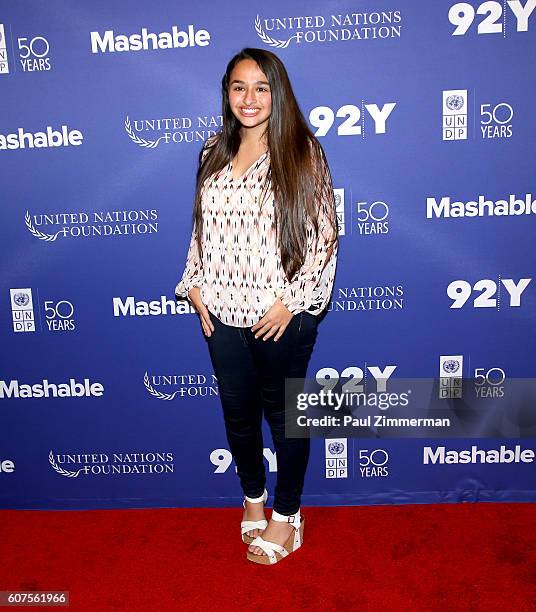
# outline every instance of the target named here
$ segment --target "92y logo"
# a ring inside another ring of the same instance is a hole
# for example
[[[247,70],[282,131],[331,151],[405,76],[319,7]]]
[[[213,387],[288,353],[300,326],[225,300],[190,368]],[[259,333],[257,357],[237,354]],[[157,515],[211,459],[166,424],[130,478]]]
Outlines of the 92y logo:
[[[346,118],[336,126],[338,136],[358,136],[365,137],[365,121],[372,120],[372,125],[367,130],[367,134],[385,134],[387,121],[396,105],[396,102],[384,103],[381,107],[374,103],[365,103],[363,99],[360,106],[353,104],[343,105],[334,111],[330,106],[319,106],[312,108],[309,114],[309,121],[316,130],[313,134],[318,137],[326,136],[335,123],[336,118]]]
[[[476,14],[485,16],[478,21],[477,30],[477,34],[487,34],[502,33],[506,36],[506,31],[503,32],[503,8],[502,3],[497,1],[486,1],[476,6]],[[453,36],[460,36],[465,35],[475,20],[475,8],[471,4],[464,2],[453,4],[449,11],[448,16],[450,23],[456,27],[452,33]],[[516,32],[528,32],[529,19],[536,7],[536,0],[527,0],[523,6],[520,0],[508,0],[507,4],[514,16],[516,21]]]
[[[340,386],[343,393],[364,393],[364,385],[359,383],[365,382],[365,372],[359,367],[350,366],[345,368],[339,373],[337,369],[329,367],[325,367],[318,370],[315,376],[316,382],[323,387],[324,391],[332,390],[337,386],[340,377],[349,379]],[[372,376],[376,383],[376,391],[379,393],[386,392],[387,382],[397,367],[396,365],[386,365],[383,370],[376,366],[367,366],[366,369]]]
[[[449,308],[462,308],[474,293],[479,293],[473,300],[473,307],[478,308],[497,308],[498,311],[501,306],[517,307],[521,306],[521,296],[531,281],[531,278],[523,278],[516,282],[512,279],[501,279],[499,275],[499,281],[498,283],[491,279],[485,279],[477,281],[473,286],[468,282],[464,280],[460,280],[452,281],[448,286],[446,291],[449,298],[454,301]],[[503,286],[506,291],[506,295],[500,293]]]
[[[225,473],[231,466],[233,459],[231,452],[225,448],[214,449],[210,454],[210,461],[216,468],[213,473],[218,474]],[[263,448],[263,454],[264,458],[268,464],[268,468],[269,472],[277,472],[277,460],[275,452],[268,448]],[[235,471],[237,469],[235,464]]]

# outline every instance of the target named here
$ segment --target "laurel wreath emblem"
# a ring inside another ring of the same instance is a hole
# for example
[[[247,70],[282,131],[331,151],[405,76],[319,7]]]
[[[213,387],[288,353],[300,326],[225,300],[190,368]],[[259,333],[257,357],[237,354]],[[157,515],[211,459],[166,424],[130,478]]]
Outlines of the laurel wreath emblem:
[[[160,140],[164,137],[162,136],[156,140],[149,140],[143,139],[137,136],[132,129],[129,117],[127,115],[125,122],[125,128],[131,140],[140,146],[150,148],[154,148],[159,145]]]
[[[289,44],[293,38],[297,38],[297,35],[292,36],[287,40],[276,39],[269,36],[262,30],[261,23],[259,15],[257,15],[255,21],[255,29],[262,41],[271,46],[278,48],[286,48]]]
[[[144,383],[146,387],[150,394],[159,399],[168,401],[173,400],[179,391],[174,391],[176,392],[170,394],[157,391],[150,383],[147,371],[144,376]]]
[[[78,477],[81,470],[77,470],[76,472],[66,470],[57,465],[52,450],[51,450],[49,454],[49,461],[53,468],[60,474],[66,477]]]
[[[30,232],[35,236],[40,239],[46,241],[55,241],[57,237],[61,232],[59,231],[55,234],[47,234],[40,231],[33,226],[29,212],[30,211],[26,211],[25,218],[25,223]]]

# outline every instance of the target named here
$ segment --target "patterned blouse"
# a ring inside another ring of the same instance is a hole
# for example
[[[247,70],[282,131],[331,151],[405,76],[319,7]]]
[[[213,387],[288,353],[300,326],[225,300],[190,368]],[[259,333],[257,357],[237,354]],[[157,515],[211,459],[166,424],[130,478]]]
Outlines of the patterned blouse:
[[[202,200],[203,222],[203,262],[200,258],[193,228],[184,272],[174,291],[178,298],[187,298],[190,288],[199,287],[201,299],[208,309],[225,324],[238,327],[250,327],[259,321],[279,297],[288,310],[294,314],[305,311],[315,314],[321,313],[328,303],[333,287],[338,249],[336,244],[328,260],[328,252],[330,232],[329,215],[336,220],[335,201],[329,173],[324,167],[322,193],[327,193],[321,199],[318,218],[319,232],[316,240],[312,224],[308,224],[307,235],[308,246],[305,261],[290,283],[286,277],[281,264],[273,222],[274,214],[274,202],[271,190],[261,208],[259,204],[263,180],[270,164],[270,153],[266,152],[251,165],[239,179],[232,179],[232,161],[221,170],[206,179]],[[203,160],[207,153],[207,142],[202,155]]]

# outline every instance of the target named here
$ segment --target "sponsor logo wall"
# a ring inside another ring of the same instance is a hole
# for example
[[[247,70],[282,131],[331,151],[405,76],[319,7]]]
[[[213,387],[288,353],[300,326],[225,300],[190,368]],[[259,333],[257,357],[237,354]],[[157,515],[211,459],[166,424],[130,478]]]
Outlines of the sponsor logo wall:
[[[304,13],[302,4],[277,0],[265,9],[210,5],[120,2],[99,12],[51,0],[46,7],[6,5],[0,15],[0,162],[2,175],[0,309],[2,368],[0,372],[0,508],[81,508],[234,505],[242,497],[223,427],[218,387],[197,315],[188,302],[174,299],[174,288],[184,268],[190,235],[195,173],[202,143],[222,126],[220,87],[227,61],[244,45],[274,51],[286,64],[305,118],[326,152],[333,175],[341,247],[334,290],[309,369],[310,378],[324,388],[381,396],[381,403],[369,402],[370,415],[353,414],[357,431],[332,429],[322,438],[314,438],[303,503],[321,505],[495,501],[536,501],[534,470],[536,427],[534,368],[536,181],[532,159],[535,136],[533,61],[536,32],[536,0],[482,3],[441,0],[423,9],[423,2],[364,2],[352,8],[314,1]],[[441,414],[416,414],[416,379],[432,381],[430,395]],[[266,427],[264,457],[270,491],[277,475],[277,457]]]

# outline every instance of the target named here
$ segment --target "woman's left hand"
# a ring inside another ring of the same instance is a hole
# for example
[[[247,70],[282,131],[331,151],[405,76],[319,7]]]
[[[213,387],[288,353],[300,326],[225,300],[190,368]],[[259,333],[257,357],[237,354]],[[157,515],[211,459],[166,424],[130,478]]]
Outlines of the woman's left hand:
[[[255,333],[255,338],[263,337],[264,342],[275,334],[274,341],[277,341],[282,335],[294,315],[288,310],[279,298],[275,302],[266,313],[255,325],[251,327],[251,331]]]

